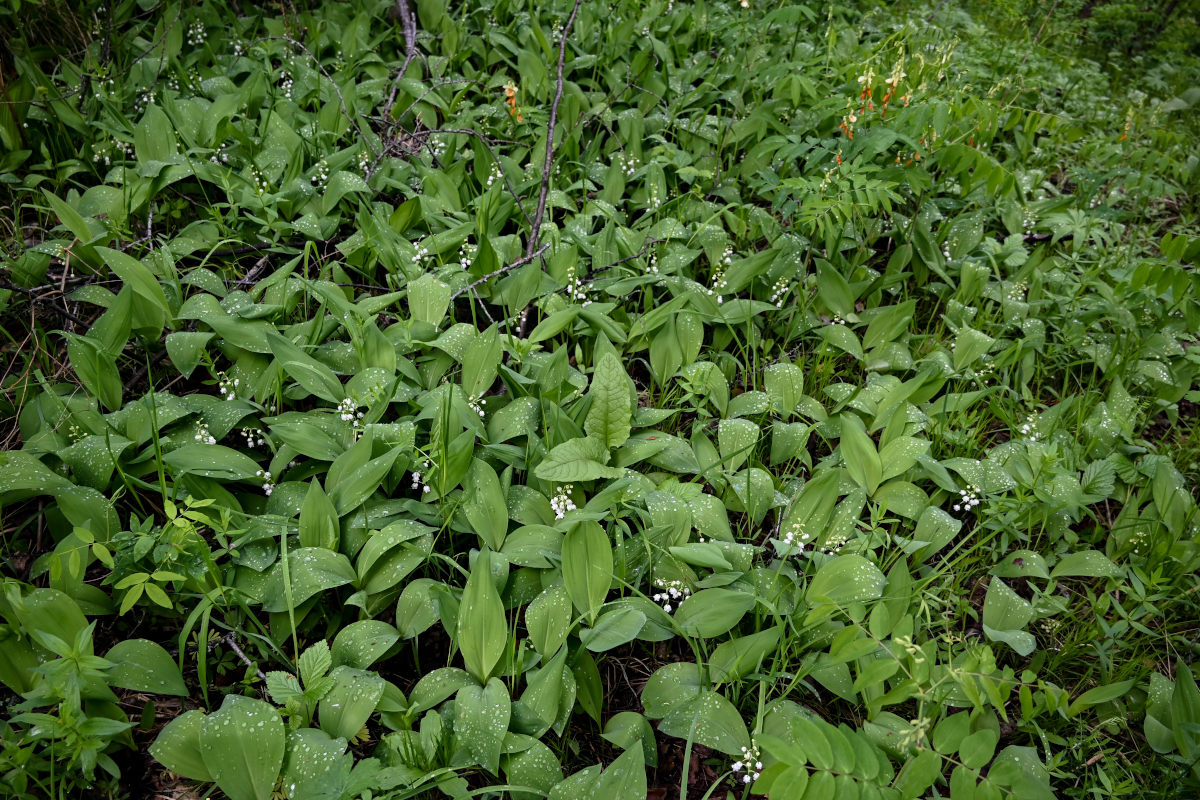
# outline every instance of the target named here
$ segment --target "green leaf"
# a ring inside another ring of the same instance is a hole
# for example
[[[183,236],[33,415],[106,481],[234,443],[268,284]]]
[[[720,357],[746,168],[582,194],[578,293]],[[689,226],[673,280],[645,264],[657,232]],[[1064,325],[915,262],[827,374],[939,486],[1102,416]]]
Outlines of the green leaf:
[[[299,539],[301,547],[321,547],[332,550],[336,550],[340,534],[340,527],[336,510],[315,477],[310,484],[309,489],[301,506],[299,521]]]
[[[1007,643],[1020,655],[1027,655],[1033,651],[1036,646],[1036,641],[1032,635],[1022,630],[1027,623],[1032,619],[1034,612],[1032,605],[1018,595],[999,578],[993,578],[989,584],[984,604],[983,615],[983,630],[990,639]]]
[[[243,453],[221,445],[199,443],[186,445],[163,455],[163,462],[178,472],[233,481],[258,477],[263,468]]]
[[[810,604],[831,603],[844,607],[852,603],[875,600],[881,597],[886,583],[886,576],[871,562],[859,555],[848,554],[835,557],[820,567],[808,586],[806,598]]]
[[[287,739],[287,752],[282,772],[281,785],[287,788],[289,800],[315,800],[322,797],[328,797],[327,787],[349,777],[353,759],[347,752],[347,743],[345,739],[331,737],[322,731],[310,727],[289,731]]]
[[[647,681],[642,691],[641,700],[646,716],[651,719],[662,719],[673,709],[695,698],[703,690],[699,666],[692,662],[675,662],[659,668]]]
[[[750,736],[743,719],[735,706],[719,693],[706,689],[696,697],[676,706],[660,721],[658,728],[661,733],[690,740],[731,756],[741,755],[742,748],[751,746]]]
[[[496,379],[501,357],[501,349],[496,325],[494,324],[474,337],[467,348],[462,361],[462,388],[469,398],[476,400],[484,395]]]
[[[374,711],[386,687],[386,681],[379,674],[346,666],[338,666],[330,674],[332,687],[319,703],[318,708],[320,728],[332,737],[350,740],[358,733]]]
[[[597,439],[610,449],[620,447],[630,436],[632,412],[628,377],[618,358],[610,352],[601,357],[594,370],[589,394],[590,406],[583,426],[588,435]]]
[[[1200,754],[1200,733],[1197,729],[1200,724],[1200,693],[1189,665],[1181,660],[1176,663],[1176,679],[1170,702],[1172,726],[1176,745],[1184,759],[1193,764],[1193,772],[1197,771],[1195,765]]]
[[[329,491],[329,499],[339,516],[344,516],[362,505],[365,500],[379,488],[401,451],[395,448],[380,456],[369,461],[338,480]]]
[[[571,439],[553,448],[535,468],[534,473],[540,479],[558,482],[570,482],[622,477],[626,471],[620,468],[605,466],[609,457],[608,449],[604,443],[597,439],[589,437]]]
[[[501,549],[508,530],[508,510],[498,476],[492,467],[480,459],[473,459],[463,484],[463,511],[475,532],[490,549],[497,551]]]
[[[153,273],[145,264],[122,252],[99,246],[97,251],[112,271],[141,298],[160,309],[166,319],[171,320],[173,316],[162,287]]]
[[[329,402],[337,403],[345,397],[345,390],[338,378],[330,368],[306,353],[291,341],[275,333],[269,333],[266,338],[271,350],[284,372],[311,394]]]
[[[1086,550],[1068,554],[1059,561],[1050,573],[1050,578],[1073,577],[1110,577],[1119,578],[1124,574],[1123,570],[1098,551],[1092,550]]]
[[[992,759],[1000,736],[997,732],[987,727],[964,737],[959,747],[959,757],[964,765],[972,769],[980,769],[988,764]]]
[[[176,332],[166,335],[164,342],[168,354],[173,364],[185,377],[189,377],[202,360],[208,344],[215,334],[209,332]]]
[[[129,639],[118,642],[106,653],[105,658],[114,663],[107,675],[109,685],[136,691],[179,696],[187,696],[189,692],[176,662],[160,644],[144,639]]]
[[[704,638],[711,638],[726,633],[736,625],[748,611],[754,607],[756,602],[753,595],[743,592],[720,588],[711,588],[699,591],[686,599],[675,613],[675,621],[686,635]]]
[[[733,681],[758,668],[760,662],[776,650],[781,634],[781,626],[777,625],[759,632],[730,640],[719,645],[713,652],[709,660],[710,678],[716,686],[724,682]]]
[[[508,730],[511,711],[511,701],[506,686],[496,678],[490,678],[485,686],[466,686],[459,690],[455,698],[454,736],[458,744],[465,752],[471,764],[477,764],[495,775],[498,771],[500,755],[505,734]]]
[[[401,639],[395,627],[381,620],[361,620],[350,624],[339,631],[334,640],[331,652],[332,664],[349,666],[358,669],[365,669],[385,655],[392,646]]]
[[[204,718],[200,739],[204,764],[219,788],[232,800],[270,800],[283,763],[286,743],[283,723],[278,711],[264,701],[227,694],[220,709]]]
[[[580,630],[579,634],[580,640],[588,650],[595,652],[603,652],[627,643],[635,638],[646,623],[647,617],[643,612],[630,607],[619,607],[610,609],[599,616],[593,628]]]
[[[880,456],[858,417],[852,414],[844,414],[840,416],[841,424],[840,450],[848,472],[853,480],[870,495],[874,494],[883,477],[883,466]]]
[[[773,408],[785,417],[790,416],[794,413],[802,398],[804,383],[802,370],[793,364],[785,363],[779,363],[769,366],[765,371],[765,390]]]
[[[169,770],[188,779],[201,782],[210,782],[214,780],[213,774],[205,764],[202,754],[201,738],[206,714],[197,710],[188,710],[171,720],[161,731],[149,749],[150,755]]]
[[[720,421],[718,429],[718,447],[722,465],[729,473],[733,473],[749,458],[758,439],[760,431],[758,425],[746,419],[725,419]]]
[[[123,389],[123,385],[112,355],[106,353],[91,339],[73,334],[67,334],[67,354],[75,374],[90,394],[96,398],[101,405],[110,410],[116,410],[121,406]]]
[[[647,783],[644,757],[641,747],[631,747],[611,762],[601,775],[592,797],[607,800],[647,800]]]
[[[572,618],[572,606],[571,597],[562,583],[557,583],[543,591],[529,603],[525,612],[526,628],[534,648],[544,657],[548,657],[558,651],[565,641],[570,630]]]
[[[435,278],[430,273],[425,273],[408,285],[408,300],[410,313],[413,319],[438,326],[444,318],[450,302],[452,292],[450,287]]]
[[[359,578],[345,555],[322,548],[299,548],[288,552],[288,575],[290,579],[290,596],[284,581],[284,573],[282,561],[272,568],[263,591],[263,609],[269,612],[281,612],[297,606],[325,591],[354,582]]]
[[[613,554],[608,535],[598,523],[591,521],[577,523],[564,539],[562,550],[562,571],[565,587],[575,607],[593,624],[598,610],[603,604],[613,580]]]
[[[456,642],[462,654],[466,668],[482,685],[487,681],[503,653],[508,637],[508,628],[502,604],[491,574],[491,552],[484,550],[479,552],[463,592],[458,612]]]

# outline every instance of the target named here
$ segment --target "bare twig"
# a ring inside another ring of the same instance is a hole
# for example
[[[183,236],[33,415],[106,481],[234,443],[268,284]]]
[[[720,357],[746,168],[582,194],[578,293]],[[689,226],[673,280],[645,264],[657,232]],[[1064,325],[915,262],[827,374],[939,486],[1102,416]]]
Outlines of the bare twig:
[[[225,642],[246,667],[250,668],[254,668],[260,681],[266,682],[266,676],[261,669],[257,667],[256,663],[250,660],[237,643],[233,633],[228,633],[224,638]]]
[[[537,207],[532,223],[532,227],[526,250],[526,258],[532,261],[533,254],[539,243],[540,231],[544,217],[555,151],[554,140],[558,111],[564,88],[564,73],[565,53],[568,38],[582,0],[575,0],[570,16],[564,26],[559,45],[559,56],[557,65],[555,93],[551,107],[547,129],[547,136],[542,178]]]
[[[393,82],[389,96],[384,108],[383,116],[385,120],[389,118],[397,96],[400,81],[405,75],[410,64],[417,56],[417,33],[415,16],[407,0],[397,0],[396,9],[402,25],[406,48],[405,59]]]
[[[455,299],[468,291],[474,291],[476,287],[493,278],[519,267],[529,263],[546,251],[550,246],[548,242],[534,252],[527,255],[478,279],[467,286],[455,292],[450,299]]]

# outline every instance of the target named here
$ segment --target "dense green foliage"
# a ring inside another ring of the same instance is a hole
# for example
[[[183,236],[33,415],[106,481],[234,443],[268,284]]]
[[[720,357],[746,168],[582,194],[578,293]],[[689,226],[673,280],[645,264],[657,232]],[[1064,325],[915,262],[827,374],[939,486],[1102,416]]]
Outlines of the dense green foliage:
[[[350,0],[311,7],[132,2],[88,14],[64,3],[5,0],[0,19],[24,21],[0,61],[4,265],[0,272],[2,593],[0,597],[0,795],[17,798],[120,797],[210,784],[230,799],[469,797],[642,800],[647,797],[908,798],[1194,797],[1200,790],[1200,457],[1199,88],[1194,3],[1174,3],[1156,30],[1139,2],[812,6],[731,2],[415,3]]]

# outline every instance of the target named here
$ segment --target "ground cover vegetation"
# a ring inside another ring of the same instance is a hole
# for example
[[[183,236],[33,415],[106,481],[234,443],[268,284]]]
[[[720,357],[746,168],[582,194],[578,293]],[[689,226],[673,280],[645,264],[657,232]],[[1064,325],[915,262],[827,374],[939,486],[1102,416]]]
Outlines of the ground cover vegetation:
[[[5,0],[0,122],[4,260],[0,273],[0,518],[4,552],[0,605],[0,796],[22,798],[225,796],[231,800],[370,798],[989,798],[1194,797],[1200,789],[1200,514],[1198,130],[1200,60],[1194,3],[808,4],[674,0],[553,2],[114,3],[109,6]]]

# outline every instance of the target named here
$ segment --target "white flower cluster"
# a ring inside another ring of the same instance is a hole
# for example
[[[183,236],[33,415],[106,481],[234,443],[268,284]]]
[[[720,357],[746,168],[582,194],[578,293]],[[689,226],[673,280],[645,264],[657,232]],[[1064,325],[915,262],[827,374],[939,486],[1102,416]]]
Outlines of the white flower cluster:
[[[652,183],[650,185],[649,207],[653,210],[658,209],[662,204],[662,200],[659,196],[656,184]]]
[[[366,151],[360,153],[358,159],[358,165],[361,172],[366,176],[371,164],[371,157]]]
[[[418,471],[413,471],[411,487],[414,490],[420,489],[422,494],[428,493],[431,488],[427,485],[422,483],[422,473]],[[423,462],[424,467],[429,467],[429,462],[427,461]]]
[[[583,283],[579,278],[576,272],[576,267],[573,265],[568,268],[567,279],[567,292],[569,299],[585,307],[592,302],[588,297],[586,289]]]
[[[835,555],[840,552],[848,541],[846,535],[842,534],[836,534],[828,539],[825,544],[815,549],[827,555]]]
[[[245,51],[243,43],[239,40],[234,40],[232,48],[232,54],[235,58],[244,55]]]
[[[1033,235],[1036,223],[1036,218],[1027,214],[1024,219],[1024,235],[1029,236]]]
[[[573,487],[573,484],[565,484],[557,489],[554,496],[550,500],[551,507],[555,514],[555,519],[563,519],[568,511],[576,510],[577,507],[569,495]]]
[[[212,445],[216,444],[217,440],[211,434],[208,425],[203,422],[199,424],[198,432],[194,436],[195,441]]]
[[[491,187],[495,181],[500,179],[502,176],[501,170],[497,164],[493,163],[486,180],[485,189]]]
[[[750,747],[741,747],[742,759],[733,763],[730,768],[736,775],[740,775],[742,783],[748,785],[759,779],[763,766],[760,749],[752,739]]]
[[[220,373],[219,382],[219,391],[229,402],[237,399],[236,391],[240,384],[240,379],[235,378],[231,379],[223,373]]]
[[[478,251],[478,246],[465,241],[461,246],[459,252],[461,266],[465,269],[470,268]]]
[[[149,105],[155,103],[156,95],[153,89],[148,89],[143,91],[135,102],[135,111],[140,113]]]
[[[431,154],[434,159],[439,159],[447,153],[448,143],[438,138],[431,137],[428,143],[428,146]]]
[[[835,314],[828,324],[835,325],[845,325],[846,321],[839,315]]]
[[[262,434],[261,430],[249,428],[239,430],[246,441],[246,446],[250,448],[261,447],[266,446],[266,441]]]
[[[292,96],[294,81],[289,72],[285,70],[280,73],[280,87],[283,91],[284,97],[290,100]]]
[[[198,46],[204,44],[206,37],[206,29],[202,23],[198,21],[194,21],[189,26],[187,30],[187,43],[192,46]]]
[[[209,157],[212,163],[217,163],[228,164],[229,160],[229,156],[228,151],[229,143],[226,142],[221,144],[216,153]]]
[[[316,172],[310,179],[314,186],[321,188],[325,187],[329,178],[328,165],[326,160],[322,158],[316,167]]]
[[[357,410],[358,406],[357,402],[352,398],[347,397],[338,404],[337,409],[338,414],[341,421],[351,422],[354,428],[359,426],[359,421],[364,416],[362,412]]]
[[[656,253],[651,253],[647,262],[645,273],[655,275],[659,274],[658,261]]]
[[[417,243],[416,250],[413,257],[413,261],[414,265],[419,267],[422,266],[423,262],[432,258],[432,255],[428,249],[423,242]]]
[[[485,413],[481,403],[482,398],[480,397],[472,396],[468,398],[468,407],[474,412],[481,418],[485,417]]]
[[[1019,432],[1021,436],[1028,437],[1030,441],[1034,442],[1038,441],[1038,434],[1036,426],[1036,418],[1032,415],[1027,415],[1025,420],[1019,428]]]
[[[617,162],[622,172],[625,177],[632,177],[637,168],[636,161],[632,156],[627,157],[623,154],[619,154],[617,160]]]
[[[272,493],[275,487],[271,473],[269,471],[260,470],[256,471],[256,476],[263,478],[263,490],[266,496],[270,496]]]
[[[652,599],[657,603],[661,604],[664,611],[670,614],[677,605],[691,595],[691,590],[683,581],[673,580],[655,586],[662,590],[652,595]]]
[[[809,533],[805,532],[802,523],[798,521],[793,523],[789,530],[785,532],[779,543],[783,546],[779,548],[782,555],[792,555],[799,556],[803,555],[811,537]]]
[[[770,302],[775,304],[778,309],[783,309],[783,300],[785,296],[789,291],[790,285],[786,277],[781,277],[773,286]]]
[[[1021,302],[1024,301],[1026,292],[1028,287],[1024,282],[1015,282],[1007,295],[1008,299]]]
[[[255,166],[251,166],[251,178],[254,184],[257,194],[261,196],[267,192],[269,188],[268,182],[263,174]]]
[[[957,512],[962,511],[969,511],[981,503],[979,488],[973,485],[968,484],[967,488],[959,491],[960,497],[960,501],[953,506],[953,510]]]

